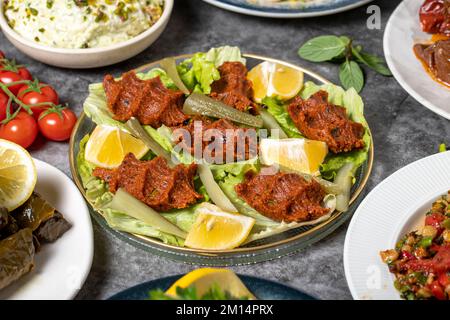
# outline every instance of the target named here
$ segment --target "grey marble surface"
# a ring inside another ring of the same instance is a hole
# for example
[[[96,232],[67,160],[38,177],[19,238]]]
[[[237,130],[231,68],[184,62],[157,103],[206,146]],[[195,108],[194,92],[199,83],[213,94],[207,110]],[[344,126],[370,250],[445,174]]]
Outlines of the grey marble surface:
[[[5,51],[8,55],[29,66],[30,70],[42,80],[56,86],[63,100],[79,113],[86,94],[88,83],[100,81],[106,72],[117,74],[151,61],[167,56],[194,52],[226,44],[239,46],[243,51],[270,56],[308,67],[334,82],[338,81],[337,66],[329,64],[313,64],[301,60],[296,53],[299,45],[314,36],[325,34],[347,34],[372,52],[382,56],[382,36],[388,18],[399,1],[393,0],[382,0],[373,2],[381,7],[382,25],[381,30],[367,30],[366,25],[366,6],[341,14],[320,18],[285,20],[267,19],[245,16],[221,10],[197,0],[176,0],[172,18],[165,32],[154,45],[133,59],[112,67],[93,70],[66,70],[50,67],[30,59],[14,49],[0,32],[0,49]],[[436,152],[439,144],[446,141],[450,142],[450,122],[423,107],[406,93],[393,78],[386,78],[369,71],[365,74],[367,84],[362,94],[366,104],[365,114],[373,133],[375,145],[375,165],[367,188],[367,192],[389,175],[406,164]],[[347,223],[329,237],[294,255],[270,262],[232,268],[237,272],[280,281],[303,290],[322,299],[352,299],[344,276],[343,259],[343,247]],[[162,258],[133,247],[113,237],[94,223],[95,254],[92,269],[77,298],[82,299],[104,299],[119,291],[147,280],[187,272],[197,267]],[[54,165],[70,176],[68,157],[68,144],[47,142],[33,148],[32,155]]]

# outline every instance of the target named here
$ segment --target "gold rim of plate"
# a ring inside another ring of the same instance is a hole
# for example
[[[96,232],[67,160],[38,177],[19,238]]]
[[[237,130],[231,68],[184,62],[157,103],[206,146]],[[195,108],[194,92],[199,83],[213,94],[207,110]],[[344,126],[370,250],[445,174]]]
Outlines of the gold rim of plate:
[[[145,236],[136,234],[130,234],[146,242],[146,244],[150,244],[167,249],[171,251],[176,251],[180,253],[188,253],[201,255],[218,257],[233,254],[253,254],[259,251],[278,247],[303,238],[327,226],[340,217],[344,212],[336,212],[327,220],[317,225],[312,226],[309,230],[288,238],[262,245],[251,247],[240,247],[229,250],[204,250],[194,249],[166,244],[159,240]],[[80,125],[85,120],[86,116],[84,111],[80,116],[73,130],[70,141],[69,152],[71,174],[78,188],[95,213],[99,214],[104,219],[101,213],[93,208],[92,203],[87,199],[85,190],[82,184],[77,171],[75,163],[77,155],[74,154],[75,140],[76,133],[78,132]],[[244,57],[262,61],[267,61],[281,64],[295,69],[300,71],[323,84],[332,83],[316,73],[302,67],[280,60],[254,54],[243,54]],[[374,155],[374,151],[373,138],[369,127],[369,132],[371,140],[371,144],[367,161],[367,169],[358,187],[352,195],[350,201],[350,205],[356,201],[368,182],[372,170]],[[158,66],[162,60],[163,59],[144,65],[135,69],[136,73]],[[192,57],[191,53],[172,57],[176,60]]]

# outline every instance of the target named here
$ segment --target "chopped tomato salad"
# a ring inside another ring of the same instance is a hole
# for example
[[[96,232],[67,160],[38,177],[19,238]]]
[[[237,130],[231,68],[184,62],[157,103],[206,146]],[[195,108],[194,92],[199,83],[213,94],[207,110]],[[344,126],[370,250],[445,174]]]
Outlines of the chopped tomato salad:
[[[388,266],[390,271],[395,275],[396,279],[394,285],[400,293],[402,298],[410,300],[423,299],[427,299],[450,300],[450,190],[447,195],[443,196],[433,203],[431,210],[426,214],[425,223],[421,231],[414,231],[407,234],[398,242],[395,249],[387,250],[380,253],[382,259]]]

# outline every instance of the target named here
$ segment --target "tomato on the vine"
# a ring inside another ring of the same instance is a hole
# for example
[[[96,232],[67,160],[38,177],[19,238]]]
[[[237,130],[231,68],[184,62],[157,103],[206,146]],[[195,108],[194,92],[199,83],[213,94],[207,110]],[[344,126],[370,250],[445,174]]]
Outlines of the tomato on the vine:
[[[38,132],[38,128],[36,122],[33,117],[24,111],[20,111],[15,118],[6,123],[0,126],[0,138],[8,140],[16,143],[20,145],[25,148],[29,147],[33,143],[36,138]]]
[[[21,87],[17,95],[18,98],[24,103],[30,106],[31,109],[36,120],[38,120],[41,113],[46,110],[51,106],[34,106],[33,105],[45,103],[51,103],[55,105],[59,105],[59,98],[57,92],[49,85],[35,81],[28,85]]]
[[[10,84],[10,83],[24,80],[18,73],[10,71],[0,71],[0,82],[1,82],[6,85]],[[8,86],[8,88],[15,96],[24,84],[16,84],[18,85]]]
[[[17,74],[24,80],[33,80],[33,78],[31,74],[27,68],[25,66],[21,65],[17,65],[15,61],[13,60],[9,60],[5,59],[0,65],[0,72],[4,72],[8,71],[13,72]]]
[[[69,109],[65,108],[64,109],[58,108],[50,108],[42,115],[38,121],[39,131],[47,138],[54,141],[63,141],[69,139],[73,128],[77,120],[75,113]]]
[[[0,92],[0,121],[3,121],[6,117],[7,116],[6,112],[9,99],[9,98],[6,94],[1,91]],[[10,105],[10,112],[11,110],[12,109]]]
[[[30,72],[27,68],[23,67],[19,67],[17,73],[25,80],[33,80],[33,78]]]
[[[31,74],[26,67],[16,64],[15,61],[4,60],[4,61],[0,63],[0,82],[7,84],[14,82],[25,80],[32,80],[33,78]],[[15,95],[17,95],[18,90],[24,85],[22,84],[11,86],[7,88]]]

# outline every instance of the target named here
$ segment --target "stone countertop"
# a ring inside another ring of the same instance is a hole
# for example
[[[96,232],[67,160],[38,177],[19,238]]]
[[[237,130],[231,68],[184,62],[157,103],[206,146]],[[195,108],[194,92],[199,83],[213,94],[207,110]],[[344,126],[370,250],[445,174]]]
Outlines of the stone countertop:
[[[274,57],[307,67],[334,82],[338,83],[338,67],[327,63],[315,64],[301,60],[297,55],[297,48],[311,37],[326,34],[348,35],[372,53],[382,55],[383,31],[389,16],[400,1],[382,0],[372,3],[381,6],[382,30],[367,30],[366,23],[368,16],[365,6],[345,13],[319,18],[278,20],[246,16],[222,10],[198,0],[177,0],[171,20],[165,32],[152,46],[134,58],[111,67],[91,70],[66,70],[47,66],[32,60],[16,50],[0,32],[0,49],[27,66],[38,78],[55,86],[60,94],[62,101],[67,102],[79,114],[90,83],[101,81],[105,73],[119,74],[130,69],[166,56],[191,53],[226,44],[238,46],[244,51]],[[365,114],[373,133],[375,146],[375,161],[371,178],[366,188],[367,192],[393,172],[407,164],[436,152],[439,144],[450,140],[450,130],[449,121],[424,108],[404,91],[394,78],[386,78],[371,71],[366,71],[366,85],[362,93],[366,105]],[[352,299],[344,276],[343,247],[348,222],[327,238],[293,255],[277,260],[253,265],[233,267],[236,272],[279,281],[303,290],[322,299]],[[91,272],[78,295],[77,299],[104,299],[124,289],[148,280],[187,272],[197,267],[169,260],[136,248],[113,237],[94,222],[95,253]],[[68,143],[43,142],[32,150],[33,156],[56,166],[70,176],[68,156]]]

